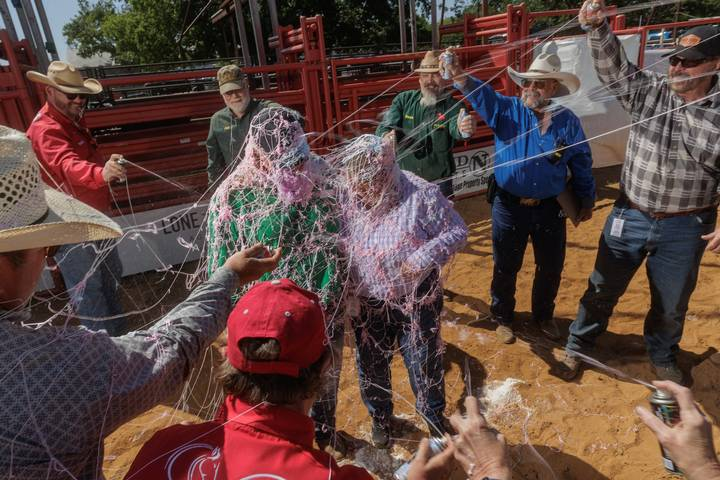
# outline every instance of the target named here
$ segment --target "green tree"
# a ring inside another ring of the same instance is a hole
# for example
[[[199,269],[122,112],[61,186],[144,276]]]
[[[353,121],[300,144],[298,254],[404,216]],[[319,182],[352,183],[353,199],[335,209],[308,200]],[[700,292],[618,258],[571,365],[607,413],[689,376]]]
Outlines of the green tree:
[[[62,29],[69,45],[77,49],[83,57],[104,52],[110,53],[116,62],[122,64],[153,63],[192,59],[215,58],[225,52],[222,35],[210,20],[210,15],[217,9],[217,5],[211,5],[203,11],[204,3],[191,0],[97,0],[92,6],[88,0],[79,0],[79,13]],[[188,28],[195,17],[197,21]]]
[[[105,22],[108,18],[117,14],[116,9],[112,0],[100,0],[92,6],[88,0],[78,0],[79,12],[63,29],[63,33],[67,40],[69,45],[76,49],[81,56],[90,57],[98,53],[109,53],[114,56],[116,51],[114,44],[103,31]]]

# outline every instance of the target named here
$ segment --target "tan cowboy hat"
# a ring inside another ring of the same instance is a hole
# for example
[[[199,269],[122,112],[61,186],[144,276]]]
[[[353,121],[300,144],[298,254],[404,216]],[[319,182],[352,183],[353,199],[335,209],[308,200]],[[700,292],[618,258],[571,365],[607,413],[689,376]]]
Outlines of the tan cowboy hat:
[[[439,73],[440,70],[439,65],[439,57],[441,53],[440,51],[427,51],[424,57],[421,62],[419,67],[414,70],[415,73]]]
[[[112,220],[95,209],[44,184],[40,178],[38,162],[29,141],[22,132],[0,125],[0,253],[120,237],[122,229]]]
[[[523,80],[556,79],[560,84],[553,97],[558,97],[568,95],[576,92],[580,86],[580,79],[575,75],[571,73],[561,71],[561,61],[559,56],[554,53],[543,52],[538,55],[524,74],[516,71],[508,66],[508,73],[511,79],[522,88]]]
[[[48,85],[66,93],[75,94],[97,94],[103,91],[101,83],[94,79],[83,79],[79,71],[71,64],[61,61],[54,61],[49,64],[47,76],[35,71],[28,71],[26,74],[27,78],[31,81]]]

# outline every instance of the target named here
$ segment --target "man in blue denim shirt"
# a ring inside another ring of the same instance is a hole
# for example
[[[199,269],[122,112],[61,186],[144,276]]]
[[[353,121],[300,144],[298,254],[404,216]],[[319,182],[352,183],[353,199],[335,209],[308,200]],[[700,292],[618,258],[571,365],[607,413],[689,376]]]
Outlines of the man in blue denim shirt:
[[[492,208],[492,230],[494,269],[491,290],[491,313],[498,324],[497,335],[500,342],[511,343],[515,337],[511,327],[515,305],[516,277],[521,267],[529,236],[532,240],[536,266],[532,295],[532,315],[546,336],[557,340],[560,334],[553,316],[565,255],[566,233],[565,219],[556,198],[566,187],[568,168],[572,174],[571,185],[581,204],[576,222],[591,219],[595,195],[595,183],[591,173],[592,158],[580,121],[571,111],[552,103],[550,98],[572,94],[579,88],[579,80],[575,75],[560,71],[561,61],[555,53],[540,53],[526,73],[519,73],[508,67],[510,78],[522,87],[521,97],[508,97],[495,92],[490,85],[468,75],[461,69],[457,62],[446,66],[453,76],[456,88],[460,89],[495,134],[495,175],[497,191]]]

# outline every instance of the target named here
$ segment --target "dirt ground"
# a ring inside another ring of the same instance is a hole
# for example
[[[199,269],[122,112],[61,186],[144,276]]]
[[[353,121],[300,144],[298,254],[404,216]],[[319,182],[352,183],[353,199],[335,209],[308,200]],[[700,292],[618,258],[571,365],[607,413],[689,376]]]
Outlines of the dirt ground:
[[[491,231],[488,206],[482,196],[457,202],[457,207],[470,227],[469,245],[447,266],[445,286],[452,299],[446,301],[442,334],[446,342],[445,362],[448,415],[457,409],[467,391],[485,395],[487,413],[496,428],[503,432],[511,445],[515,479],[635,480],[673,478],[663,470],[657,442],[632,411],[636,405],[647,405],[648,390],[640,385],[616,379],[597,369],[587,370],[573,382],[564,382],[551,373],[562,344],[547,341],[530,322],[530,296],[533,268],[532,250],[529,246],[518,282],[516,328],[519,340],[510,346],[496,343],[493,324],[488,320],[489,286],[492,274]],[[355,449],[354,461],[372,468],[380,478],[388,478],[389,472],[410,455],[427,428],[413,412],[413,397],[401,359],[393,361],[393,385],[397,396],[395,407],[401,428],[390,456],[368,446],[370,423],[365,409],[361,406],[351,342],[347,342],[338,407],[338,426],[353,442]],[[706,254],[703,260],[698,285],[689,307],[679,359],[681,367],[693,381],[693,393],[715,424],[720,416],[720,354],[711,358],[720,342],[720,331],[717,327],[720,255]],[[219,358],[216,350],[209,350],[202,367],[192,377],[177,401],[154,409],[122,427],[106,440],[105,472],[109,479],[122,478],[139,447],[159,428],[181,421],[210,417],[222,394],[212,380],[211,367]],[[598,238],[617,191],[618,168],[595,170],[599,197],[592,221],[575,228],[569,225],[567,259],[557,302],[556,316],[566,334],[593,266]],[[642,337],[643,320],[649,307],[648,283],[641,269],[617,307],[608,332],[600,340],[595,358],[636,378],[653,380]],[[127,279],[126,286],[136,304],[153,301],[151,290],[171,289],[167,299],[144,318],[151,319],[186,295],[182,280],[169,287],[170,275],[154,274]],[[465,478],[458,471],[451,478]],[[183,270],[193,271],[193,264]]]

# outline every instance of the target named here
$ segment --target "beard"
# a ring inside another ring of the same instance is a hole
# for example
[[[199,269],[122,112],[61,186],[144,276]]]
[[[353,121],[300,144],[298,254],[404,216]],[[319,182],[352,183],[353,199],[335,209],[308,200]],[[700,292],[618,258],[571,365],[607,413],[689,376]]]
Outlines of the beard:
[[[238,117],[240,117],[244,115],[247,109],[250,102],[250,96],[245,96],[242,100],[238,102],[234,102],[228,105],[234,114]]]
[[[425,87],[421,87],[421,91],[422,97],[420,101],[421,105],[425,107],[432,107],[436,105],[438,101],[438,96],[437,92],[431,89]]]
[[[547,101],[543,96],[535,92],[525,90],[522,92],[521,99],[525,106],[533,110],[538,110],[546,105]]]
[[[697,86],[700,81],[702,77],[694,77],[684,74],[676,74],[669,77],[669,85],[672,90],[677,93],[684,93],[689,91],[693,89]]]

